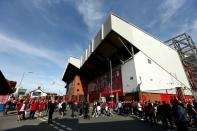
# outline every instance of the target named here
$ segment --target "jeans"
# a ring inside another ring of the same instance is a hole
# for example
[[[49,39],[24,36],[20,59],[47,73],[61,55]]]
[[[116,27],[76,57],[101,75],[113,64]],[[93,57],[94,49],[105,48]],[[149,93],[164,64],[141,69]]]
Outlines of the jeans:
[[[7,115],[8,109],[6,107],[3,112],[3,115]]]
[[[52,123],[52,118],[53,112],[51,111],[49,111],[48,122],[48,123]]]

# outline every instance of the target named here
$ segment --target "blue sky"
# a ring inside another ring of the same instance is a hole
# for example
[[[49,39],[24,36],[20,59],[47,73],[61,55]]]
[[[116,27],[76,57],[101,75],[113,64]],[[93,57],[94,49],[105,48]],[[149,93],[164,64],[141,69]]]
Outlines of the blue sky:
[[[92,39],[100,28],[102,23],[104,22],[111,12],[116,14],[136,25],[163,41],[168,39],[181,33],[187,32],[191,35],[195,43],[197,43],[197,0],[113,0],[36,0],[0,0],[0,69],[4,74],[7,79],[16,80],[19,85],[23,72],[25,72],[25,76],[22,82],[22,87],[32,90],[36,88],[39,85],[43,87],[45,91],[65,94],[64,84],[61,80],[69,56],[73,56],[80,57]]]

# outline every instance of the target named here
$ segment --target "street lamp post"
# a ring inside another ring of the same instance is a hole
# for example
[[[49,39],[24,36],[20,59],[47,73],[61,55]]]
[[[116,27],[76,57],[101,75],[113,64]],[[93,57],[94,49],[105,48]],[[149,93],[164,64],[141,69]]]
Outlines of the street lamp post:
[[[21,87],[22,82],[26,73],[26,72],[24,72],[23,73],[21,80],[19,84],[19,87]],[[27,72],[28,73],[34,73],[32,72]]]
[[[25,72],[23,72],[20,82],[15,92],[15,94],[18,98],[19,93],[18,95],[19,91],[19,87],[20,88],[22,89],[22,85],[21,87],[22,83],[22,82],[25,76],[26,72]],[[34,73],[32,72],[27,72],[28,73]]]
[[[18,87],[20,87],[24,78],[25,74],[25,73],[24,71],[22,76]]]

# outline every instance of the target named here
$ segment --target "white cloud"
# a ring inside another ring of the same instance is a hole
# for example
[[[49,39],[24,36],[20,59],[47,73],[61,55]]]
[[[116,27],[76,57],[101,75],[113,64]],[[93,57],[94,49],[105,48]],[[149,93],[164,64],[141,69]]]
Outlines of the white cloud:
[[[191,35],[196,45],[197,43],[197,19],[195,19],[192,23],[190,28],[191,32],[190,30],[191,34]]]
[[[191,28],[194,30],[197,30],[197,19],[193,21],[192,24]]]
[[[99,26],[101,26],[101,20],[103,20],[104,16],[104,12],[102,10],[102,5],[99,1],[87,0],[79,0],[76,2],[76,6],[78,11],[82,16],[85,23],[89,29],[89,31],[93,32],[94,31],[99,29]]]
[[[36,47],[34,46],[30,43],[25,42],[14,38],[12,38],[1,33],[0,34],[0,48],[1,46],[0,52],[12,53],[12,52],[16,53],[21,53],[32,56],[41,58],[47,60],[56,64],[60,66],[61,67],[63,67],[65,63],[64,58],[62,55],[52,50],[46,49],[48,48],[38,47],[38,46]]]
[[[33,13],[34,13],[35,10],[33,9],[36,9],[42,17],[44,21],[53,26],[57,26],[57,24],[59,21],[58,22],[58,17],[56,16],[52,10],[50,10],[50,7],[56,6],[60,4],[61,4],[61,2],[67,1],[65,0],[33,0],[31,1],[23,1],[23,3],[27,10],[28,10]]]
[[[48,5],[52,5],[51,4],[50,0],[44,0],[46,1],[42,0],[35,0],[31,1],[32,5],[36,8],[43,11],[44,12],[48,12],[46,9],[47,4]]]
[[[14,38],[11,37],[0,32],[0,54],[5,52],[9,54],[21,54],[31,59],[32,57],[40,59],[42,59],[43,63],[48,63],[45,61],[48,61],[54,63],[63,69],[64,66],[67,61],[61,54],[52,50],[38,46],[37,47],[32,45],[32,43],[30,43]],[[41,72],[40,69],[33,69],[33,73],[31,74],[26,73],[26,74],[22,82],[21,86],[29,91],[35,89],[39,86],[40,86],[44,87],[45,91],[49,92],[53,92],[65,94],[65,90],[64,86],[65,84],[61,81],[62,77],[60,74],[62,74],[61,72],[54,75],[55,74],[50,74],[47,70],[43,69]],[[18,67],[17,63],[9,64],[7,66],[7,63],[2,63],[1,68],[7,79],[13,80],[17,81],[17,88],[22,76],[22,72],[28,72],[26,68],[29,65],[19,66]],[[54,85],[52,85],[52,81],[54,81],[57,83]]]
[[[155,19],[151,21],[146,25],[146,27],[151,28],[155,26],[155,23],[156,25],[158,21],[159,20]]]
[[[161,17],[161,22],[164,23],[170,20],[177,12],[184,4],[186,1],[187,0],[165,0],[165,2],[160,6],[161,12],[160,11],[161,15],[160,15]]]
[[[42,9],[40,10],[45,10],[45,6],[49,5],[50,6],[54,6],[55,4],[59,4],[63,1],[67,1],[65,0],[33,0],[31,1],[33,5],[37,8]]]
[[[55,19],[50,18],[46,13],[45,15],[43,14],[42,16],[44,20],[48,23],[53,26],[57,26],[57,21],[55,21]]]

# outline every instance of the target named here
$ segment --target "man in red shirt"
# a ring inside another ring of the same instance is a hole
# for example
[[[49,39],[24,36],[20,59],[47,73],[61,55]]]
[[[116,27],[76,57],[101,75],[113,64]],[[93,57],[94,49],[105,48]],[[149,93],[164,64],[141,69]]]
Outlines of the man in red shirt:
[[[30,114],[29,118],[32,119],[34,119],[34,116],[36,111],[38,107],[38,100],[37,102],[36,100],[32,102],[30,109]]]

